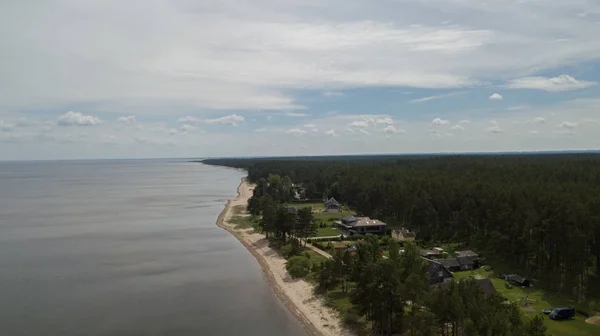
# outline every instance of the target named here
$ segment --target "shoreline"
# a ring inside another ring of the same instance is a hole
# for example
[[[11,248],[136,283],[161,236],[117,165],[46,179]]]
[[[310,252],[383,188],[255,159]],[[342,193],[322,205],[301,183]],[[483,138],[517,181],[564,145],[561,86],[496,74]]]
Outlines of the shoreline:
[[[317,336],[351,335],[342,325],[339,315],[336,311],[324,305],[322,298],[313,293],[313,285],[304,280],[292,280],[285,269],[285,259],[277,254],[274,250],[268,247],[268,243],[264,235],[255,233],[250,229],[237,229],[227,221],[233,216],[232,210],[235,205],[247,205],[247,201],[251,197],[253,188],[246,181],[245,176],[237,188],[237,196],[233,199],[228,200],[216,221],[217,226],[229,232],[252,254],[257,261],[273,292],[304,328],[308,335]]]

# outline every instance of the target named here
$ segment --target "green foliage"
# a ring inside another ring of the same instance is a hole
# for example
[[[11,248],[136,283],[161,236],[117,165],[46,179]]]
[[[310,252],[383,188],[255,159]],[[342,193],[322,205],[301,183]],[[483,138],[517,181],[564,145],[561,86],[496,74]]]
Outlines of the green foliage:
[[[295,256],[288,259],[286,265],[286,269],[292,278],[300,278],[304,277],[308,275],[311,267],[311,263],[309,259],[303,256]]]

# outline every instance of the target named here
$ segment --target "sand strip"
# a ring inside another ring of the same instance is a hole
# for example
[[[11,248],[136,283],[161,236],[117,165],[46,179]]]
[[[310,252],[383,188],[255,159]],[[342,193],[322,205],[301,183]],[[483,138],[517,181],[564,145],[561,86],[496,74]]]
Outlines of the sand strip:
[[[238,188],[238,196],[234,199],[228,201],[224,209],[217,218],[217,225],[231,233],[240,241],[257,260],[273,291],[289,310],[301,323],[309,335],[322,336],[353,335],[349,331],[343,328],[338,313],[334,310],[325,306],[321,297],[313,295],[313,285],[303,280],[295,280],[290,278],[285,268],[285,259],[277,254],[274,250],[268,247],[268,242],[263,234],[253,233],[252,229],[241,230],[235,229],[235,225],[228,222],[233,215],[232,208],[238,205],[246,205],[253,192],[253,187],[243,178]]]

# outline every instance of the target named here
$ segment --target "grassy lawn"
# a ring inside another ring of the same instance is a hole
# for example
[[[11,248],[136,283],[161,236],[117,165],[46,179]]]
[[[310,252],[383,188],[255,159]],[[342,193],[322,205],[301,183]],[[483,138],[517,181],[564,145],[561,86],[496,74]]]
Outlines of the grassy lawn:
[[[319,265],[323,262],[327,260],[327,258],[307,248],[305,248],[303,252],[304,253],[308,253],[310,256],[310,260],[312,265],[319,264]]]
[[[522,313],[529,318],[532,318],[544,309],[549,309],[564,306],[573,306],[575,303],[567,298],[556,295],[548,294],[541,289],[532,287],[530,288],[521,288],[513,286],[510,290],[505,287],[505,281],[495,276],[493,271],[487,271],[485,267],[476,270],[470,271],[455,272],[454,275],[455,280],[460,280],[469,277],[485,277],[490,279],[498,293],[510,301],[519,304],[524,296],[534,301],[527,310]],[[600,326],[591,325],[585,322],[586,317],[577,314],[573,321],[553,321],[545,316],[544,322],[548,329],[548,333],[555,336],[562,335],[574,335],[589,336],[600,335]]]
[[[323,203],[292,203],[290,204],[286,204],[286,206],[293,206],[299,209],[305,208],[308,207],[312,207],[313,210],[323,210],[324,208],[324,207]]]
[[[249,216],[233,216],[230,220],[231,223],[235,224],[235,228],[238,229],[245,229],[252,228],[255,222],[253,218]]]
[[[328,227],[326,228],[318,228],[317,231],[317,237],[337,236],[338,236],[342,233],[332,228]]]

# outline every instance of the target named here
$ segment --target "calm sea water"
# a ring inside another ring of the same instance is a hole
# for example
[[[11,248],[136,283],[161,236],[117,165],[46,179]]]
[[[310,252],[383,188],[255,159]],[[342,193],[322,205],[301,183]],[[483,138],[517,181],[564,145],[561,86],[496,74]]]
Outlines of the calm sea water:
[[[223,208],[225,200],[234,197],[242,174],[232,170],[193,163],[161,160],[134,160],[130,161],[10,162],[0,163],[0,335],[278,335],[304,335],[303,329],[273,294],[253,257],[229,234],[215,226],[216,217]]]

